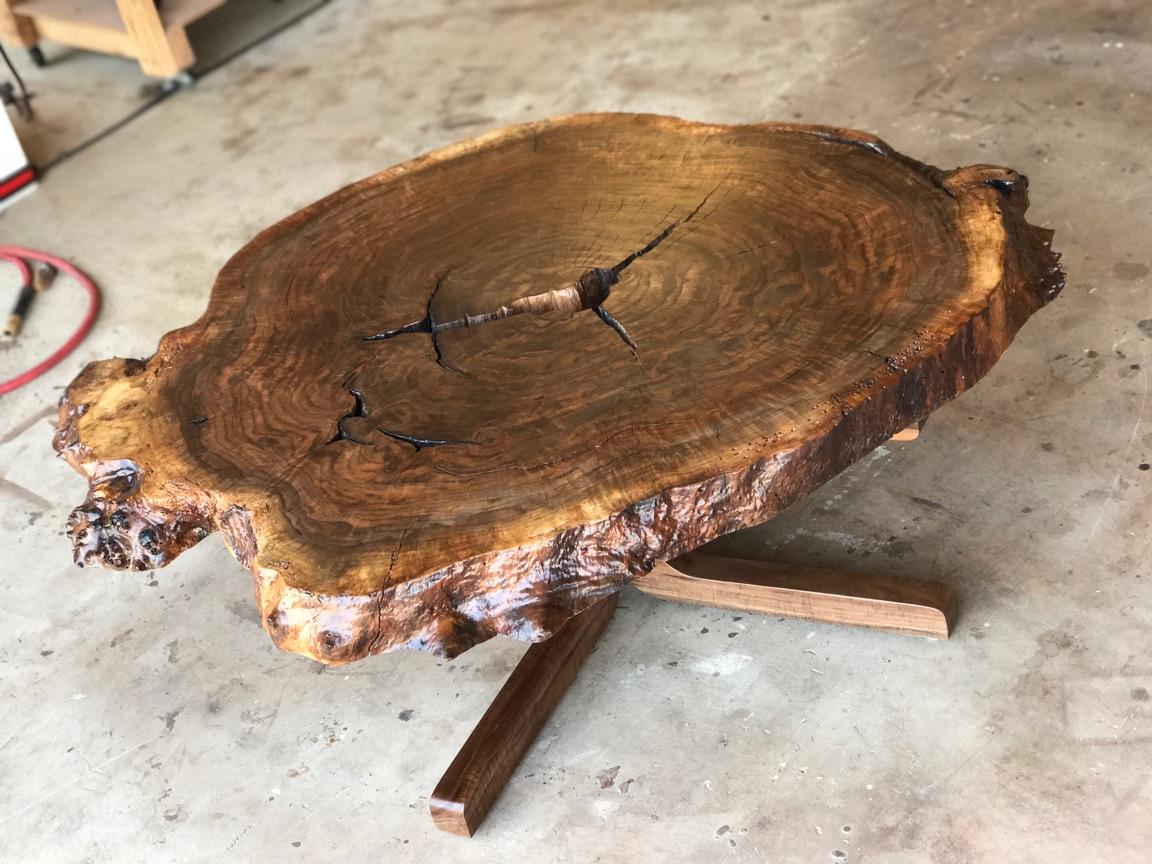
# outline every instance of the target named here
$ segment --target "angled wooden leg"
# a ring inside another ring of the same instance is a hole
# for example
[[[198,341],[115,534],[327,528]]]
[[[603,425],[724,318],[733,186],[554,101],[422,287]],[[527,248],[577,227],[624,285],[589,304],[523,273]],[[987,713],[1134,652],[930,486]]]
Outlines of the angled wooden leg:
[[[566,623],[552,638],[530,647],[473,731],[433,791],[430,801],[431,816],[439,829],[463,836],[474,834],[551,713],[560,701],[602,633],[616,608],[618,595],[613,593]]]
[[[753,612],[874,628],[905,634],[948,639],[958,606],[950,587],[938,582],[892,577],[877,574],[722,557],[695,552],[659,565],[650,573],[633,581],[642,592],[665,599]]]

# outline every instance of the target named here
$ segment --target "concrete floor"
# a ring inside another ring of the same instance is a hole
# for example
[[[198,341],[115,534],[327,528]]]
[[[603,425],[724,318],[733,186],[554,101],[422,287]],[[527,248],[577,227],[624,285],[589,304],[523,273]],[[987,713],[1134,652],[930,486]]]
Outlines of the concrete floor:
[[[84,51],[46,41],[41,46],[49,65],[41,70],[32,65],[22,48],[8,50],[33,95],[36,117],[33,123],[16,120],[23,148],[35,165],[50,168],[57,162],[164,96],[163,82],[142,76],[138,64],[112,55]],[[190,25],[187,32],[194,49],[195,63],[191,71],[195,75],[208,74],[243,51],[329,0],[231,0]]]
[[[653,2],[393,3],[342,0],[246,55],[50,173],[39,193],[0,218],[0,238],[70,255],[102,283],[108,307],[97,328],[70,362],[0,403],[0,854],[5,861],[509,861],[730,860],[756,862],[1148,862],[1152,855],[1152,546],[1148,534],[1152,418],[1145,418],[1152,355],[1149,151],[1152,117],[1152,6],[1142,2],[792,2],[717,4]],[[428,149],[520,119],[596,108],[653,111],[718,121],[791,118],[868,128],[909,154],[945,166],[991,160],[1031,175],[1034,221],[1055,228],[1070,280],[1064,295],[1026,327],[999,367],[973,391],[936,414],[919,443],[885,446],[778,521],[717,544],[727,550],[856,565],[949,581],[964,599],[956,636],[943,643],[663,604],[629,591],[604,640],[474,840],[438,835],[427,817],[427,794],[524,648],[494,640],[447,664],[421,654],[395,654],[332,670],[276,651],[257,625],[248,576],[214,537],[156,574],[76,571],[62,525],[85,487],[49,450],[53,406],[66,382],[91,358],[148,355],[161,334],[198,316],[217,268],[258,230],[341,185]],[[62,285],[33,318],[30,349],[58,340],[79,313]],[[70,77],[63,63],[40,78],[45,89]],[[3,378],[27,358],[0,350]]]

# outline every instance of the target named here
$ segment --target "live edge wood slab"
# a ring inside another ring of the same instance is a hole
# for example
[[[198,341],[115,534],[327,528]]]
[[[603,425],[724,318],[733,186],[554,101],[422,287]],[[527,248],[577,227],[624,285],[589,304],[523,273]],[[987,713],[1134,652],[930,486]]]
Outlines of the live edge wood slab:
[[[716,126],[652,116],[586,115],[518,126],[424,156],[347,187],[262,232],[224,266],[201,319],[164,337],[152,358],[94,362],[67,388],[55,447],[90,483],[90,494],[69,521],[77,563],[132,569],[159,568],[214,530],[253,574],[264,627],[280,647],[330,664],[406,646],[451,656],[497,634],[538,642],[620,586],[722,534],[762,522],[968,387],[989,370],[1027,318],[1063,287],[1049,232],[1026,223],[1027,181],[1010,169],[981,164],[946,172],[900,155],[872,136],[850,130],[779,124]]]

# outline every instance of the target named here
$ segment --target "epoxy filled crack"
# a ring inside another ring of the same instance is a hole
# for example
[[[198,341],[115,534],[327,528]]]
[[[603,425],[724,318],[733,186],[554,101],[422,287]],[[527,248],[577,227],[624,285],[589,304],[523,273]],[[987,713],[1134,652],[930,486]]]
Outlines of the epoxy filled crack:
[[[330,444],[342,441],[350,441],[357,444],[366,445],[373,443],[354,436],[344,428],[345,421],[355,418],[367,418],[370,414],[363,392],[357,388],[348,386],[347,390],[354,400],[353,408],[338,419],[336,433],[325,443]],[[376,426],[376,430],[391,438],[412,445],[418,453],[423,449],[440,446],[454,446],[473,445],[478,442],[428,438],[399,432]]]
[[[354,418],[362,418],[368,416],[368,412],[362,391],[352,387],[347,387],[349,392],[355,400],[353,408],[348,412],[340,417],[337,422],[337,430],[334,436],[325,443],[329,444],[347,440],[359,444],[365,444],[369,443],[352,435],[345,430],[343,425],[346,420]]]
[[[378,431],[392,438],[412,445],[417,452],[424,449],[439,446],[458,446],[473,445],[477,443],[473,441],[461,441],[423,438],[388,430],[377,426]]]
[[[439,339],[440,332],[473,327],[526,313],[539,314],[554,312],[574,313],[590,309],[620,337],[634,355],[638,355],[638,346],[622,323],[611,314],[603,305],[625,269],[640,258],[652,252],[679,227],[694,219],[714,193],[715,188],[686,216],[669,224],[654,238],[610,268],[590,268],[569,286],[519,298],[492,311],[468,315],[444,322],[435,321],[432,309],[433,300],[441,288],[445,277],[439,278],[427,304],[424,318],[399,327],[364,337],[364,341],[381,341],[412,333],[430,333],[438,363],[450,371],[461,373],[445,361]]]

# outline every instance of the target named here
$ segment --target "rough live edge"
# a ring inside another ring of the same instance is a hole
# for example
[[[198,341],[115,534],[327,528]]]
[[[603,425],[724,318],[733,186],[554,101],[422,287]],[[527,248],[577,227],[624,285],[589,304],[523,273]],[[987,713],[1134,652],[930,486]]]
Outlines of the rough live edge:
[[[149,392],[180,359],[182,330],[170,335],[149,361],[116,359],[90,364],[69,388],[61,403],[55,448],[91,484],[87,502],[72,513],[69,525],[77,563],[133,570],[162,566],[212,531],[220,531],[237,559],[253,572],[264,627],[280,647],[328,663],[343,663],[395,648],[419,649],[450,657],[497,634],[528,641],[545,640],[572,617],[661,561],[680,556],[723,534],[766,521],[899,431],[918,421],[986,374],[1030,315],[1057,295],[1064,283],[1049,231],[1028,225],[1023,216],[1028,204],[1026,178],[1008,169],[982,165],[945,172],[900,156],[876,138],[848,130],[763,123],[761,128],[858,146],[897,170],[926,179],[956,202],[955,229],[969,255],[963,276],[981,292],[982,302],[946,331],[916,334],[901,351],[879,357],[865,375],[826,397],[838,409],[805,429],[802,437],[782,435],[735,469],[655,490],[604,516],[503,548],[487,549],[371,591],[320,590],[263,553],[260,542],[264,512],[250,503],[231,500],[227,489],[199,486],[187,471],[159,480],[160,470],[121,454],[143,423],[169,424],[167,403]],[[597,118],[575,117],[515,128],[416,160],[424,165],[463,159],[496,143],[546,132],[563,124],[593,124]],[[603,114],[601,120],[691,131],[694,125],[666,118],[614,118]],[[389,575],[404,549],[404,532],[380,559]],[[409,182],[415,167],[400,167],[396,182]],[[198,427],[206,418],[190,417],[180,422]],[[129,418],[124,427],[115,429],[115,418]],[[292,218],[300,224],[313,207]]]

